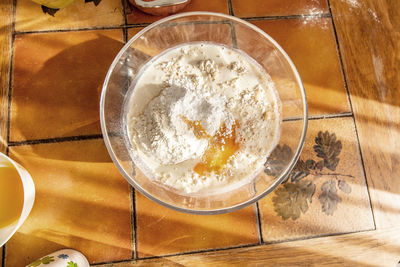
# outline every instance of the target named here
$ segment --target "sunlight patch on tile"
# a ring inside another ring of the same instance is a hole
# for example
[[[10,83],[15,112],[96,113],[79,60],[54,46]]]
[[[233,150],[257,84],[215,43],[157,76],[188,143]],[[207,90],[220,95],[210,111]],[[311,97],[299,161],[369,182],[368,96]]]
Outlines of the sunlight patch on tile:
[[[161,206],[143,196],[139,193],[136,194],[137,234],[137,245],[139,257],[143,257],[209,249],[242,245],[253,244],[258,243],[258,236],[256,224],[255,210],[253,205],[238,211],[226,214],[218,215],[194,215],[177,212]]]
[[[106,150],[102,139],[68,142],[27,146],[11,147],[10,152],[11,157],[23,165],[31,173],[36,189],[36,198],[31,214],[16,234],[7,244],[7,266],[23,266],[42,256],[62,248],[72,248],[82,252],[91,262],[100,262],[127,259],[131,258],[133,249],[129,184],[125,181],[112,162]]]

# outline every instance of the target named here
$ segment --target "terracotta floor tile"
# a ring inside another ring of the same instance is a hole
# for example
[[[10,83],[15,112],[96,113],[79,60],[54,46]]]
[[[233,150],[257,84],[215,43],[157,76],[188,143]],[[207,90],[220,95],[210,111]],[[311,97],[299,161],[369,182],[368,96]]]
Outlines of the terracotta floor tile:
[[[115,26],[124,24],[123,11],[121,0],[102,0],[100,4],[96,7],[92,2],[86,3],[82,0],[78,0],[66,7],[59,10],[54,16],[55,17],[43,13],[41,6],[29,0],[18,0],[16,10],[15,27],[16,31],[35,31],[48,30],[71,29],[96,27]]]
[[[336,46],[336,44],[330,18],[318,19],[293,19],[253,21],[251,22],[259,27],[277,41],[289,55],[299,72],[306,90],[307,97],[310,115],[323,114],[341,113],[350,111],[346,90],[344,85],[344,81]],[[237,37],[240,38],[240,33]]]
[[[129,40],[137,33],[145,27],[136,27],[134,28],[128,28],[128,32],[127,30],[128,36],[128,40]]]
[[[211,1],[197,0],[192,0],[190,4],[189,4],[180,12],[203,11],[215,12],[228,14],[228,5],[226,0],[215,0]],[[128,24],[145,23],[151,23],[156,21],[166,16],[154,16],[144,13],[137,9],[132,6],[131,5],[127,12],[127,20]]]
[[[327,13],[329,12],[327,2],[326,0],[298,0],[294,1],[290,0],[267,0],[269,1],[261,0],[232,0],[232,5],[235,16],[242,17],[276,16],[292,15],[309,14],[316,14]]]
[[[310,120],[305,146],[300,158],[304,162],[311,160],[317,162],[321,159],[314,150],[316,139],[320,131],[329,133],[324,143],[329,145],[323,146],[326,155],[331,155],[322,170],[306,168],[298,168],[297,177],[302,178],[297,182],[292,182],[290,178],[286,183],[280,186],[259,202],[263,238],[264,242],[280,241],[314,236],[374,229],[374,224],[369,199],[356,137],[354,124],[352,118],[334,118],[336,119]],[[337,167],[333,168],[335,164],[335,154],[338,160]],[[325,166],[329,166],[335,170],[330,170]],[[341,150],[338,141],[341,141]],[[309,161],[309,167],[313,162]],[[313,195],[314,185],[316,189]],[[335,134],[336,140],[332,135]]]
[[[16,141],[91,134],[100,134],[99,115],[99,100],[103,82],[106,73],[114,58],[122,46],[122,30],[103,30],[101,31],[88,31],[17,35],[15,39],[12,98],[11,120],[10,141]]]
[[[105,147],[102,139],[13,147],[9,148],[11,157],[23,165],[32,175],[36,189],[36,198],[31,214],[19,230],[7,244],[7,266],[24,266],[38,258],[62,248],[72,248],[82,252],[92,263],[115,260],[130,259],[132,255],[133,244],[132,240],[130,188],[128,184],[111,161]]]
[[[232,29],[230,25],[225,23],[217,23],[213,24],[209,23],[202,24],[198,23],[199,24],[183,24],[170,26],[167,30],[169,34],[163,34],[165,30],[164,28],[151,30],[147,35],[146,38],[142,38],[136,42],[134,48],[148,55],[155,56],[166,49],[166,43],[170,47],[184,43],[208,40],[212,40],[215,42],[228,45],[232,45]],[[128,31],[128,39],[132,38],[132,37],[143,28],[130,28]],[[192,33],[194,34],[181,34],[182,32]],[[160,34],[164,36],[160,40],[159,38]]]
[[[254,206],[250,206],[236,212],[220,215],[190,215],[170,210],[157,204],[136,192],[137,235],[137,245],[139,257],[176,253],[190,251],[200,250],[257,243],[258,239]]]

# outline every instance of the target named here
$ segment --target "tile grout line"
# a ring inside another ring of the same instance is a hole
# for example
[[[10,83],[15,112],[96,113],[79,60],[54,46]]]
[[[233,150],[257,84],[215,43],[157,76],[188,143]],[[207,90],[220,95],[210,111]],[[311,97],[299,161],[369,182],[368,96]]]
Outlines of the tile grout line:
[[[122,30],[123,36],[123,40],[125,44],[127,43],[128,35],[126,27],[127,23],[127,16],[126,14],[127,4],[126,0],[121,0],[123,11],[123,20],[124,22]]]
[[[13,18],[12,19],[12,27],[11,44],[9,74],[9,81],[8,100],[8,104],[7,125],[7,140],[6,138],[7,144],[7,155],[8,153],[8,149],[10,141],[10,136],[11,116],[11,108],[12,94],[13,66],[14,51],[15,33],[15,26],[16,6],[16,0],[13,0],[13,9],[12,14]]]
[[[229,22],[229,25],[231,29],[231,32],[232,44],[234,48],[238,48],[237,39],[235,27],[233,23],[234,22]]]
[[[257,227],[259,238],[259,244],[263,244],[264,243],[263,238],[262,232],[261,217],[259,206],[259,204],[257,200],[255,203],[256,219]]]
[[[262,244],[263,242],[262,228],[261,221],[261,217],[260,213],[259,204],[257,200],[254,204],[254,208],[256,217],[256,225],[258,237],[259,244]],[[256,195],[257,189],[256,191],[256,186],[255,182],[253,182],[251,187],[254,195]]]
[[[340,64],[342,72],[343,77],[343,81],[347,96],[347,100],[350,107],[350,111],[354,114],[352,104],[350,97],[350,93],[348,87],[347,81],[344,69],[344,66],[341,53],[339,44],[338,39],[336,28],[333,18],[331,10],[330,1],[328,0],[328,5],[329,11],[331,15],[331,21],[335,39],[336,46],[336,50],[338,54]]]
[[[312,115],[308,117],[308,120],[315,120],[326,119],[343,118],[347,117],[351,117],[354,115],[350,112],[344,112],[342,113],[333,114],[319,115]],[[301,117],[290,117],[282,120],[283,122],[296,121],[303,120],[303,118]]]
[[[233,5],[232,4],[232,0],[227,0],[228,8],[229,15],[234,16]]]
[[[127,22],[127,15],[126,11],[127,7],[127,1],[125,0],[121,0],[122,5],[123,9],[123,13],[124,25],[125,27],[128,23]]]
[[[368,229],[366,230],[360,230],[356,231],[342,232],[326,234],[303,237],[293,239],[281,240],[269,242],[265,242],[261,244],[255,243],[244,245],[226,247],[210,249],[197,250],[177,253],[161,255],[144,257],[135,259],[135,261],[141,261],[155,259],[167,258],[177,256],[194,255],[202,253],[207,253],[224,251],[228,250],[245,248],[260,247],[276,244],[280,244],[288,242],[302,241],[311,239],[329,237],[334,236],[338,236],[357,233],[361,233],[373,231],[376,229]],[[92,264],[93,266],[105,264],[128,262],[133,261],[128,259],[120,260],[104,262],[100,262]]]
[[[333,118],[350,117],[354,116],[352,112],[344,112],[342,113],[335,114],[317,115],[313,115],[309,116],[309,120],[327,119]]]
[[[71,141],[79,141],[97,139],[101,139],[103,138],[102,134],[95,134],[91,135],[82,135],[78,136],[60,137],[44,139],[27,140],[23,141],[12,141],[8,143],[8,146],[12,147],[16,146],[31,145],[43,144],[54,143],[66,142]]]
[[[9,146],[10,134],[11,114],[11,110],[12,88],[12,80],[13,62],[14,52],[15,32],[15,28],[16,6],[16,1],[18,0],[13,0],[12,3],[12,22],[11,43],[11,47],[10,56],[9,63],[10,61],[9,72],[9,85],[8,83],[9,89],[8,93],[7,118],[7,128],[6,149],[6,154],[8,157],[9,153]],[[7,244],[4,244],[2,248],[2,252],[1,267],[5,267],[6,261],[6,248]]]
[[[320,13],[318,14],[308,14],[294,15],[274,16],[270,16],[250,17],[238,17],[240,18],[247,21],[262,20],[277,20],[292,19],[296,19],[315,18],[330,18],[332,14],[328,13]]]
[[[132,256],[134,260],[138,259],[138,251],[137,232],[137,222],[136,203],[136,191],[130,184],[131,189],[132,197],[131,205],[132,203],[132,217],[133,231],[132,235],[133,241],[134,250],[132,252]],[[134,168],[134,164],[132,167]]]
[[[70,32],[77,31],[77,32],[81,31],[100,30],[105,30],[120,29],[124,27],[124,25],[120,25],[118,26],[114,26],[94,27],[79,28],[73,29],[64,29],[46,30],[42,30],[22,31],[16,31],[15,34],[18,35],[32,34],[45,33],[51,33],[66,32]]]
[[[136,245],[135,226],[136,221],[135,216],[135,210],[134,206],[135,204],[134,199],[134,195],[135,193],[133,187],[129,184],[128,183],[130,191],[129,197],[130,201],[131,225],[132,234],[131,232],[132,243],[132,248],[131,259],[136,259]]]
[[[69,29],[44,30],[20,31],[15,31],[14,34],[17,35],[47,33],[67,32],[78,31],[102,30],[108,30],[126,28],[131,28],[146,27],[152,23],[140,23],[130,24],[126,22],[126,24],[122,25],[111,26],[93,27],[88,27]],[[323,13],[319,14],[292,15],[282,16],[271,16],[249,17],[240,18],[247,21],[264,20],[272,20],[293,19],[316,18],[329,18],[332,16],[328,13]],[[125,15],[126,17],[126,11],[124,11]]]
[[[127,28],[122,28],[123,41],[125,45],[128,41],[128,32]]]
[[[15,31],[15,35],[37,34],[47,33],[51,33],[72,32],[88,31],[101,30],[110,30],[128,28],[133,28],[144,27],[150,25],[150,23],[143,23],[139,24],[133,24],[121,25],[113,26],[93,27],[82,28],[64,29],[46,30],[42,30],[22,31]]]
[[[366,175],[365,170],[365,166],[363,157],[360,144],[358,131],[356,122],[354,114],[353,107],[350,95],[350,91],[348,85],[347,77],[345,72],[343,60],[341,52],[335,23],[333,18],[330,0],[327,0],[328,4],[329,11],[331,15],[331,21],[333,29],[336,42],[337,51],[339,56],[340,66],[341,64],[343,78],[348,100],[352,114],[354,127],[357,140],[357,144],[359,155],[361,160],[362,170],[365,182],[367,187],[367,191],[369,200],[370,208],[374,225],[374,229],[376,230],[376,221],[374,211],[372,205],[371,197],[370,193],[370,189]]]

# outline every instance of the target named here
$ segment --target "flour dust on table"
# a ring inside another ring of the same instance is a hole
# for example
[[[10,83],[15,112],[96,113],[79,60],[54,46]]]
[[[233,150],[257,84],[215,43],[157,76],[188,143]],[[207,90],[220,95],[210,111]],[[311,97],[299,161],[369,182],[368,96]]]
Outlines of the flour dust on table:
[[[203,194],[219,192],[232,189],[250,181],[262,169],[266,159],[279,141],[281,118],[281,104],[273,83],[267,73],[251,58],[242,51],[211,43],[204,42],[181,45],[167,50],[156,57],[143,67],[137,79],[133,83],[124,106],[127,142],[131,149],[133,159],[149,178],[166,186],[187,194],[199,193]]]

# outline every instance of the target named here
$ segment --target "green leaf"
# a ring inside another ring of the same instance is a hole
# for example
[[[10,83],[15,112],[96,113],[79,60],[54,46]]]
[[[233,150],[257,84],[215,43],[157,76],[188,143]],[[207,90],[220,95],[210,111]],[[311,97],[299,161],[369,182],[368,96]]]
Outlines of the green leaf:
[[[350,194],[351,193],[351,189],[350,185],[343,180],[338,180],[338,188],[346,194]]]
[[[30,267],[34,267],[38,266],[42,264],[49,264],[54,261],[54,256],[46,256],[42,258],[35,261],[28,266]]]
[[[42,263],[41,259],[39,259],[31,263],[28,267],[34,267],[38,266]]]
[[[74,261],[70,261],[68,262],[66,267],[78,267],[77,263],[72,262]]]
[[[342,145],[340,140],[336,140],[336,134],[330,134],[327,130],[324,134],[321,130],[315,139],[316,145],[313,146],[314,150],[317,154],[317,156],[323,159],[324,166],[332,171],[336,170],[336,168],[339,162],[339,158],[338,157],[342,149]]]
[[[276,176],[280,174],[291,160],[293,156],[293,152],[292,150],[288,145],[284,144],[283,146],[278,145],[272,152],[265,164],[265,168],[264,172],[268,175],[272,176]]]
[[[43,264],[49,264],[54,261],[54,256],[47,256],[41,259],[41,260]]]
[[[290,218],[294,220],[298,219],[302,213],[306,213],[312,200],[312,196],[314,195],[316,187],[312,181],[301,180],[296,183],[286,183],[282,185],[275,191],[275,195],[272,200],[273,201],[274,209],[279,216],[286,220]]]
[[[335,181],[333,180],[328,180],[322,184],[321,189],[322,193],[320,194],[318,198],[322,206],[322,210],[325,214],[329,215],[333,215],[334,212],[337,208],[337,203],[341,202],[342,199],[337,195],[337,191]]]

